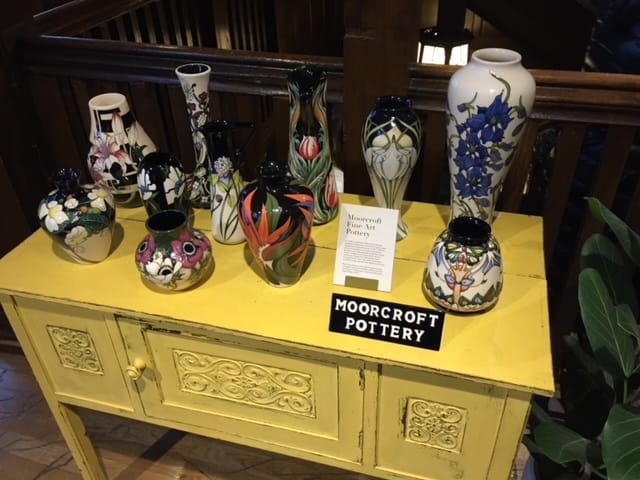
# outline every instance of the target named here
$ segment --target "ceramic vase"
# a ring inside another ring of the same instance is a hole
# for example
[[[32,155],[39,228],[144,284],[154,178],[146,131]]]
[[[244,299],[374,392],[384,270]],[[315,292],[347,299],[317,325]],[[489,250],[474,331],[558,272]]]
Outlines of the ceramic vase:
[[[267,161],[258,166],[259,179],[245,187],[240,194],[239,209],[241,224],[247,239],[247,243],[255,260],[265,279],[271,286],[282,287],[293,285],[300,279],[305,267],[313,222],[314,200],[312,192],[307,186],[292,178],[286,163]]]
[[[422,125],[420,119],[412,108],[412,101],[406,97],[390,95],[378,98],[373,109],[368,116],[363,125],[361,142],[364,158],[375,198],[380,207],[400,210],[409,181],[422,147]],[[396,240],[403,240],[408,234],[409,228],[399,214],[396,235]]]
[[[454,73],[449,82],[447,112],[447,146],[449,163],[452,219],[458,216],[474,216],[493,223],[495,205],[533,105],[536,86],[532,75],[522,66],[520,53],[502,48],[489,48],[475,51],[467,65]]]
[[[461,217],[450,220],[448,227],[438,237],[429,256],[423,282],[423,291],[428,299],[445,310],[460,312],[478,312],[490,308],[497,302],[503,286],[503,273],[501,252],[498,242],[491,232],[491,226],[484,220],[474,217]]]
[[[174,209],[183,211],[188,217],[192,217],[192,209],[189,201],[184,170],[180,161],[174,156],[167,152],[156,151],[146,155],[142,160],[139,167],[137,178],[137,183],[141,198],[146,211],[149,216],[161,211]]]
[[[178,66],[174,71],[179,80],[185,99],[195,156],[195,168],[189,179],[189,198],[193,206],[197,208],[209,208],[211,200],[209,177],[211,172],[209,166],[206,141],[200,129],[206,123],[211,120],[209,97],[209,84],[211,69],[209,65],[198,63],[191,63]]]
[[[252,123],[231,122],[226,120],[215,120],[205,124],[201,130],[206,141],[211,169],[210,185],[211,189],[211,218],[213,238],[217,241],[226,244],[236,244],[245,241],[245,236],[239,221],[238,208],[239,195],[245,184],[241,174],[241,160],[243,149],[253,136],[255,129]],[[236,147],[233,134],[239,129],[250,129],[249,134],[241,147]]]
[[[326,105],[326,73],[320,69],[313,66],[303,66],[292,70],[288,76],[289,108],[289,148],[288,161],[291,173],[299,181],[309,186],[315,199],[314,216],[314,224],[324,224],[336,217],[339,199],[332,159]]]
[[[137,183],[137,174],[139,163],[146,154],[156,150],[156,146],[136,119],[125,96],[119,93],[105,93],[91,98],[88,104],[91,118],[90,135],[89,139],[91,144],[87,160],[90,173],[94,182],[101,185],[112,193],[117,204],[125,206],[135,206],[140,204]]]
[[[42,229],[53,238],[56,243],[74,260],[80,263],[96,263],[102,261],[109,255],[112,244],[113,233],[115,221],[115,206],[113,197],[111,193],[97,184],[80,185],[79,180],[80,175],[77,169],[65,168],[57,171],[53,177],[55,189],[42,199],[38,208],[38,216]]]
[[[166,210],[151,215],[146,222],[147,234],[137,247],[135,255],[135,261],[142,278],[150,285],[159,289],[170,290],[184,290],[194,286],[207,278],[213,268],[213,257],[211,244],[205,233],[190,226],[187,217],[184,212],[177,210]]]

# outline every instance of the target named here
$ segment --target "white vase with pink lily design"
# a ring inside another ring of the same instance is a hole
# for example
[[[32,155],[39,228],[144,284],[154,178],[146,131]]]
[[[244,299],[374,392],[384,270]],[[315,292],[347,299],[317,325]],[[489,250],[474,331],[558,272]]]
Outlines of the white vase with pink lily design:
[[[140,204],[137,182],[138,167],[142,159],[146,154],[156,151],[156,146],[135,118],[130,108],[126,97],[121,93],[103,93],[90,99],[88,104],[91,118],[90,141],[91,145],[87,159],[90,173],[95,183],[99,184],[112,193],[117,204],[131,206]]]
[[[312,66],[302,66],[292,71],[288,77],[289,105],[289,146],[288,163],[292,175],[311,189],[315,200],[314,215],[314,224],[325,224],[337,216],[339,199],[331,152],[326,103],[326,72]]]

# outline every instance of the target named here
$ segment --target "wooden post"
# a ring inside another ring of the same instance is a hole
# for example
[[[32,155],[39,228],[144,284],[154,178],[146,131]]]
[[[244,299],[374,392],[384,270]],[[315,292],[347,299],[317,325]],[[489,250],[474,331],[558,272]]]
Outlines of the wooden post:
[[[356,0],[345,0],[344,75],[344,144],[345,192],[370,195],[371,189],[362,154],[360,137],[362,126],[377,97],[388,94],[407,95],[409,80],[408,65],[416,60],[420,26],[421,3],[417,0],[397,0],[391,3],[383,0],[360,1]]]

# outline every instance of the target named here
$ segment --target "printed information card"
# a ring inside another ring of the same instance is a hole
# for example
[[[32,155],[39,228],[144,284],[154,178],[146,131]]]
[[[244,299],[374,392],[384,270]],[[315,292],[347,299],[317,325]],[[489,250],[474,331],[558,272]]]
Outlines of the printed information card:
[[[393,268],[396,240],[396,233],[399,211],[394,209],[347,204],[341,204],[339,231],[334,274],[334,284],[347,286],[391,292]]]

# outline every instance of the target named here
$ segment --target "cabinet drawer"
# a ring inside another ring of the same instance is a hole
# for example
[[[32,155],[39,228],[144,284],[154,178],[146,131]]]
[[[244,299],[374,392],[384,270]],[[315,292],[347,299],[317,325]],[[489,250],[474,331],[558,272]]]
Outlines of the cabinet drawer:
[[[274,444],[356,462],[361,460],[360,436],[363,414],[363,393],[360,387],[360,374],[361,362],[298,351],[267,343],[231,343],[224,339],[210,339],[146,329],[144,338],[156,376],[155,385],[141,389],[145,409],[148,415],[184,423],[195,424],[211,431],[212,435],[231,440],[236,436],[253,439],[257,443]]]
[[[384,366],[382,370],[379,385],[379,400],[376,462],[378,468],[386,471],[410,475],[423,479],[435,480],[457,478],[473,480],[487,479],[488,470],[500,423],[507,393],[505,389],[446,376]]]
[[[30,337],[55,393],[71,403],[99,405],[101,409],[133,411],[128,383],[119,364],[106,323],[114,320],[106,314],[71,306],[24,298],[16,298],[15,301],[23,326]]]

